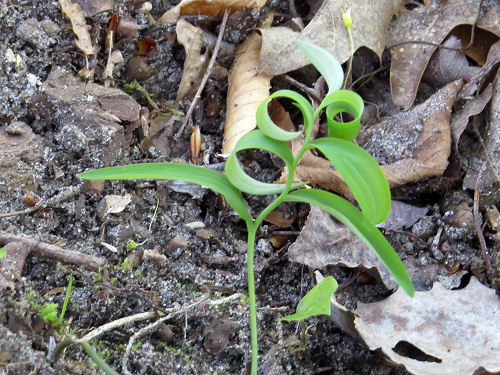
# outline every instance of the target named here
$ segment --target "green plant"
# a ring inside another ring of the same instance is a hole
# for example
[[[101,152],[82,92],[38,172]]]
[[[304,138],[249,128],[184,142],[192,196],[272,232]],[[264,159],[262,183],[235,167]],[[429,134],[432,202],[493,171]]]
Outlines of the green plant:
[[[288,90],[277,91],[261,103],[256,114],[258,129],[248,133],[239,140],[226,163],[225,174],[198,166],[178,163],[153,163],[104,168],[78,174],[82,179],[101,180],[163,179],[177,179],[199,184],[223,195],[231,206],[245,222],[248,231],[247,250],[248,297],[250,313],[251,347],[252,351],[251,374],[257,374],[258,353],[255,283],[254,274],[254,248],[258,228],[266,217],[283,202],[302,202],[316,205],[328,212],[348,227],[374,251],[404,290],[410,295],[414,293],[412,284],[403,264],[389,243],[374,225],[385,220],[390,210],[390,192],[388,184],[377,162],[364,150],[351,142],[357,136],[364,106],[361,98],[351,91],[340,90],[344,76],[340,64],[326,50],[303,41],[295,41],[299,47],[323,76],[328,84],[329,92],[315,111],[307,100],[298,93]],[[330,161],[340,174],[356,199],[361,211],[352,204],[339,196],[329,192],[307,187],[305,183],[294,183],[295,170],[305,152],[313,149],[319,151]],[[288,170],[288,177],[285,184],[263,183],[247,175],[237,159],[238,152],[249,149],[259,149],[275,154],[283,160]],[[271,119],[268,112],[268,103],[275,98],[289,98],[301,111],[304,123],[301,131],[289,132],[278,127]],[[241,192],[259,195],[277,194],[274,200],[254,219],[248,210]],[[325,109],[328,122],[329,137],[311,140],[314,119]],[[303,136],[303,145],[294,157],[287,142]],[[336,116],[346,112],[353,116],[355,120],[348,122],[337,121]]]
[[[64,319],[65,313],[67,308],[72,287],[73,280],[73,276],[71,274],[67,287],[65,297],[61,311],[60,315],[58,317],[58,304],[52,303],[46,303],[42,306],[40,306],[33,300],[33,306],[37,309],[40,316],[45,322],[50,323],[53,328],[57,329],[60,334],[64,334]],[[33,298],[33,294],[28,297]]]
[[[4,247],[0,247],[0,259],[4,258],[6,255],[6,248]]]

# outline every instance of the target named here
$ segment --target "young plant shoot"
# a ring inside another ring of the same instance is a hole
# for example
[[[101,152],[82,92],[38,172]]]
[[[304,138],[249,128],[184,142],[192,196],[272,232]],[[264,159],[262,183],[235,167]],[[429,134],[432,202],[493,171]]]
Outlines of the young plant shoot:
[[[307,99],[294,91],[286,90],[277,91],[261,103],[256,114],[258,129],[248,133],[239,140],[226,163],[225,174],[198,166],[178,163],[149,163],[97,169],[77,175],[83,179],[102,180],[163,179],[178,179],[202,185],[222,195],[244,221],[248,230],[247,246],[248,290],[250,313],[251,345],[252,354],[251,375],[257,374],[258,356],[256,303],[254,269],[254,250],[257,231],[264,219],[283,202],[301,202],[316,205],[329,213],[349,228],[367,244],[383,262],[400,286],[411,296],[414,292],[412,283],[403,264],[391,246],[375,225],[385,220],[389,213],[391,201],[389,186],[377,162],[364,150],[352,142],[358,133],[364,105],[360,96],[353,92],[341,89],[344,76],[342,68],[336,59],[324,49],[303,41],[295,41],[298,46],[323,76],[330,90],[315,112]],[[361,210],[343,198],[330,192],[307,187],[305,183],[294,183],[295,171],[304,153],[312,149],[317,149],[332,163],[352,192]],[[247,175],[237,159],[238,152],[248,149],[258,149],[267,151],[281,158],[284,162],[288,171],[286,184],[263,183]],[[275,98],[289,98],[301,111],[303,118],[302,130],[290,133],[280,128],[272,121],[268,112],[268,103]],[[248,210],[241,192],[257,195],[275,195],[275,199],[254,219]],[[329,137],[311,140],[314,119],[325,109],[328,122]],[[303,146],[294,157],[287,142],[303,136]],[[345,112],[355,119],[349,122],[338,122],[334,117]]]

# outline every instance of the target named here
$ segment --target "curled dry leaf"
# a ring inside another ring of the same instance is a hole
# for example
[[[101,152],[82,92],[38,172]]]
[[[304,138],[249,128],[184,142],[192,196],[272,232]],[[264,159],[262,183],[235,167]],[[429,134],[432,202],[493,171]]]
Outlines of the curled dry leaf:
[[[439,8],[433,8],[421,7],[411,11],[402,12],[392,26],[388,36],[387,45],[391,46],[406,42],[417,41],[423,41],[438,44],[442,42],[452,29],[459,25],[475,23],[479,3],[474,0],[454,3],[450,1],[445,5]],[[408,109],[414,101],[420,80],[431,57],[437,47],[429,44],[415,43],[409,43],[391,48],[392,61],[391,66],[391,89],[394,103]],[[498,15],[498,5],[480,19],[477,26],[500,36],[500,19]]]
[[[231,153],[238,140],[245,134],[252,130],[256,127],[256,111],[261,102],[269,96],[270,80],[272,76],[257,72],[260,61],[259,55],[262,41],[262,37],[258,33],[254,32],[247,39],[244,43],[237,48],[236,55],[231,74],[229,78],[229,86],[227,98],[227,112],[222,153],[227,154]]]
[[[411,372],[418,375],[472,375],[480,366],[490,372],[500,371],[500,304],[494,290],[484,286],[473,276],[466,288],[459,290],[448,290],[436,282],[429,292],[416,292],[413,298],[408,297],[405,292],[401,289],[383,301],[369,304],[358,303],[355,322],[356,329],[371,350],[381,348],[394,362],[402,364]],[[408,343],[433,358],[429,360],[418,360],[399,354],[397,349],[403,343]]]
[[[99,47],[92,44],[92,43],[89,31],[89,27],[86,23],[84,14],[81,9],[79,5],[73,3],[69,0],[59,0],[62,10],[66,16],[70,19],[74,33],[76,34],[77,38],[75,42],[78,48],[83,51],[85,55],[92,55],[98,53]]]
[[[263,41],[261,55],[260,71],[275,75],[281,74],[298,69],[311,63],[293,42],[296,38],[321,46],[327,50],[342,63],[348,60],[350,56],[350,45],[348,35],[342,17],[342,7],[349,8],[353,19],[352,32],[354,49],[365,46],[372,50],[380,57],[385,47],[388,26],[393,15],[397,14],[401,6],[401,0],[358,1],[344,0],[326,0],[308,25],[300,33],[285,27],[275,27],[261,30]]]
[[[182,16],[190,15],[221,16],[223,15],[225,10],[232,12],[238,9],[245,8],[260,8],[264,6],[267,0],[183,0],[176,6],[164,13],[157,22],[159,24],[164,24],[175,23]]]
[[[180,44],[182,44],[186,53],[183,74],[177,94],[177,99],[178,101],[189,95],[194,95],[198,88],[208,63],[208,49],[202,54],[201,52],[203,44],[202,37],[203,31],[199,28],[192,25],[183,19],[180,19],[177,24],[176,29],[177,38]]]
[[[127,193],[123,196],[117,195],[106,195],[100,205],[99,218],[103,219],[111,213],[120,213],[125,209],[127,205],[131,203],[132,199],[132,195]]]

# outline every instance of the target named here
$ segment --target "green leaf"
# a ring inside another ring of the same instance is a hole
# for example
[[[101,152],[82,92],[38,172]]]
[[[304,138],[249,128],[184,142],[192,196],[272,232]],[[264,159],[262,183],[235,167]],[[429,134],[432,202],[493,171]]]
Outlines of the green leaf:
[[[147,163],[105,168],[98,169],[78,174],[77,177],[90,180],[122,180],[145,179],[171,179],[187,181],[201,185],[223,195],[234,210],[248,223],[253,223],[253,219],[247,209],[241,193],[231,184],[227,177],[220,173],[203,167],[193,165],[177,163]]]
[[[287,201],[293,201],[313,204],[326,211],[336,218],[350,229],[371,248],[388,269],[395,279],[410,297],[414,295],[414,289],[404,265],[392,247],[378,229],[354,206],[344,199],[329,192],[316,189],[302,189],[290,193],[285,199]]]
[[[314,118],[326,107],[326,115],[328,123],[329,133],[330,137],[342,138],[348,141],[354,140],[358,135],[360,127],[360,123],[364,108],[364,103],[362,99],[357,93],[347,90],[339,90],[326,96],[313,114]],[[334,120],[335,115],[346,112],[353,116],[354,120],[347,122],[338,122]]]
[[[374,224],[382,222],[386,219],[389,214],[391,205],[391,198],[390,189],[386,179],[380,167],[374,158],[367,152],[360,147],[350,142],[336,138],[321,138],[310,143],[316,148],[322,152],[336,168],[352,192],[363,212],[366,217]]]
[[[258,130],[254,130],[244,135],[237,143],[232,153],[226,162],[225,171],[227,177],[232,184],[240,190],[249,194],[260,195],[264,195],[281,193],[285,189],[286,184],[279,184],[265,183],[257,180],[247,175],[237,159],[237,152],[248,149],[259,149],[268,151],[280,157],[289,168],[293,162],[293,155],[286,142],[275,140],[265,135],[264,131]],[[293,185],[294,188],[305,185],[303,183]]]
[[[331,308],[330,301],[332,295],[338,287],[338,283],[332,276],[328,276],[310,290],[299,302],[296,309],[296,313],[277,319],[280,321],[302,321],[314,315],[325,315],[329,316],[331,313]]]
[[[311,43],[300,40],[294,40],[295,43],[302,51],[311,62],[324,78],[329,88],[328,94],[334,92],[340,89],[342,85],[344,77],[344,73],[340,64],[334,56],[324,49]]]
[[[6,248],[4,247],[0,247],[0,259],[3,259],[6,255]]]
[[[296,92],[289,90],[279,90],[263,101],[259,106],[256,113],[257,124],[260,130],[262,130],[268,137],[282,141],[289,141],[298,137],[304,130],[296,132],[290,132],[282,129],[273,122],[268,113],[268,103],[274,98],[287,98],[293,100],[293,104],[297,106],[302,113],[304,120],[304,129],[308,130],[312,129],[313,119],[313,110],[311,104],[301,95]]]

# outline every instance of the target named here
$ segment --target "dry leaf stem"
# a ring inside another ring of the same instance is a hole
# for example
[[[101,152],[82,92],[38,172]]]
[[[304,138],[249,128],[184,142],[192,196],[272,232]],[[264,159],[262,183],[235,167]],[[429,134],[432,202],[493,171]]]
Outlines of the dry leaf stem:
[[[218,36],[211,59],[198,89],[192,101],[180,128],[174,137],[179,138],[186,126],[189,120],[191,122],[191,116],[204,88],[213,69],[222,41],[222,39],[225,29],[229,13],[227,10],[225,10]]]
[[[496,284],[495,280],[494,273],[491,263],[488,257],[487,249],[486,244],[483,233],[481,227],[479,212],[479,205],[480,183],[481,176],[488,164],[486,160],[482,165],[478,174],[475,185],[474,197],[473,206],[473,211],[474,225],[480,245],[481,250],[481,254],[484,261],[487,273],[488,278],[493,288],[496,288]]]

